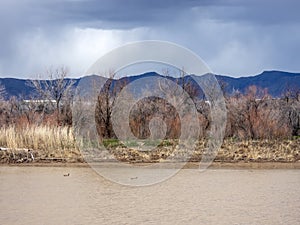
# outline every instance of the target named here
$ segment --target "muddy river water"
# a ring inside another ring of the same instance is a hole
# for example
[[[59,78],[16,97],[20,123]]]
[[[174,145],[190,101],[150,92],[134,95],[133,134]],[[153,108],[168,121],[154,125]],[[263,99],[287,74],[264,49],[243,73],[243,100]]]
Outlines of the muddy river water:
[[[200,172],[196,169],[183,169],[174,176],[164,182],[144,187],[133,187],[125,186],[111,182],[98,175],[95,171],[87,167],[82,168],[70,167],[16,167],[0,166],[0,224],[134,224],[266,224],[300,224],[300,169],[209,169],[204,172]]]

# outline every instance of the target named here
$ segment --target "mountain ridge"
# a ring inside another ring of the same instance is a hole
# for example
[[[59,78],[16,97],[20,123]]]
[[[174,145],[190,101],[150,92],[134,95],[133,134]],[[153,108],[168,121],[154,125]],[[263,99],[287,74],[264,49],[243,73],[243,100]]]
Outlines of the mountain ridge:
[[[246,93],[248,87],[254,85],[262,89],[267,89],[268,93],[269,94],[274,97],[281,97],[287,89],[296,90],[300,89],[300,73],[296,73],[273,70],[268,71],[264,71],[258,75],[243,77],[234,77],[222,75],[216,75],[216,79],[221,83],[225,84],[225,92],[229,95],[237,91],[241,93]],[[8,99],[13,96],[25,98],[28,98],[32,96],[34,92],[34,88],[28,85],[32,79],[8,78],[0,78],[0,84],[5,87],[6,93],[5,98]],[[154,72],[149,72],[145,73],[121,78],[127,82],[131,82],[137,79],[148,76],[163,76]],[[75,81],[75,88],[80,81],[87,77],[82,77],[80,78],[67,78]],[[168,77],[173,80],[175,80],[179,78]]]

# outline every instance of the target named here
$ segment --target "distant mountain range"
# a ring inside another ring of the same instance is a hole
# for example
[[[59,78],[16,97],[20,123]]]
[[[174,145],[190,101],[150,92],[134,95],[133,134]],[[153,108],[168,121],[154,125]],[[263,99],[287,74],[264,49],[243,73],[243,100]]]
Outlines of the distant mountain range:
[[[229,95],[237,91],[241,93],[245,93],[248,87],[254,85],[262,89],[266,89],[271,96],[276,97],[281,97],[287,89],[300,89],[300,73],[292,73],[280,71],[264,71],[264,72],[255,76],[252,76],[236,78],[228,76],[216,75],[217,80],[225,87],[225,90]],[[5,87],[6,95],[5,93],[5,98],[8,99],[13,96],[20,97],[27,99],[34,94],[34,88],[28,85],[31,81],[27,79],[5,78],[0,78],[0,84]],[[130,82],[146,76],[160,76],[159,74],[152,72],[123,78],[128,84]],[[76,79],[72,79],[75,81],[75,86],[77,86],[80,80],[85,79],[86,78],[80,78]],[[185,79],[189,79],[188,75]]]
[[[271,96],[276,97],[281,97],[288,89],[293,90],[300,90],[300,73],[294,73],[279,71],[264,71],[264,72],[255,76],[244,77],[236,78],[231,77],[218,75],[216,76],[218,80],[225,83],[225,88],[226,92],[230,94],[237,90],[242,93],[246,93],[248,86],[254,85],[262,89],[266,89]]]

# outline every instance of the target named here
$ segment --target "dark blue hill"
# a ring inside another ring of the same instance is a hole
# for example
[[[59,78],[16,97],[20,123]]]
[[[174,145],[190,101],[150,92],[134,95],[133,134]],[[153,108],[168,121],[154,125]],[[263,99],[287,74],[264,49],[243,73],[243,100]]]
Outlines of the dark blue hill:
[[[274,97],[281,97],[287,89],[296,90],[300,90],[300,73],[294,73],[279,71],[265,71],[259,75],[253,76],[236,78],[228,76],[216,75],[217,80],[225,86],[225,90],[229,95],[237,91],[242,93],[246,93],[248,86],[254,85],[258,87],[263,89],[267,89],[269,94]],[[4,86],[6,91],[5,98],[8,99],[13,96],[20,97],[24,99],[28,99],[34,95],[34,89],[29,85],[30,80],[26,79],[4,78],[0,78],[0,84]],[[144,74],[125,77],[119,80],[119,82],[128,83],[138,79],[153,76],[162,76],[154,72],[144,73]],[[73,79],[75,82],[75,87],[78,85],[79,81],[86,78],[80,78],[78,79]],[[188,76],[183,80],[186,82],[192,79]],[[182,84],[182,80],[178,79],[178,84]],[[175,81],[177,78],[169,78]]]

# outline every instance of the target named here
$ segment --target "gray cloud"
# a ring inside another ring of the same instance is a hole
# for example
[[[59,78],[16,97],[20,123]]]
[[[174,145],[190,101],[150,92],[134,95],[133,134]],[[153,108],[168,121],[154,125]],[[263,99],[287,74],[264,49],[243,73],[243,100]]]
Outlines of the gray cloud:
[[[27,0],[21,1],[0,1],[0,26],[1,32],[0,41],[1,45],[0,60],[0,76],[32,76],[50,65],[65,64],[70,67],[72,73],[79,76],[95,59],[111,49],[127,42],[148,39],[159,39],[176,42],[189,48],[201,56],[216,73],[234,75],[236,76],[254,74],[266,69],[278,69],[292,71],[300,71],[298,52],[300,48],[298,43],[300,39],[300,15],[298,11],[300,5],[297,1],[255,0],[251,1],[233,0],[229,1],[221,0],[205,1],[187,0],[170,1],[122,0],[66,0],[62,1],[56,0]]]

